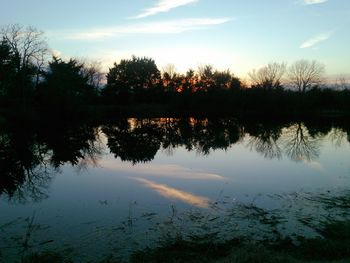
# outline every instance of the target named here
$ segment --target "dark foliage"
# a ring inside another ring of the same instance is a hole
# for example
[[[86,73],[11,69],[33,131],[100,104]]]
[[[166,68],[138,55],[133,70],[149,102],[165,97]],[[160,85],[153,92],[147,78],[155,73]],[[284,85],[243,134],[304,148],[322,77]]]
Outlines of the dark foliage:
[[[37,95],[37,102],[40,106],[42,108],[47,111],[68,112],[73,112],[79,110],[79,108],[93,102],[95,96],[96,96],[94,87],[88,84],[88,77],[84,74],[83,69],[84,65],[75,60],[71,59],[67,62],[66,62],[61,59],[54,57],[52,61],[49,63],[49,67],[47,71],[44,75],[44,80],[38,88]]]

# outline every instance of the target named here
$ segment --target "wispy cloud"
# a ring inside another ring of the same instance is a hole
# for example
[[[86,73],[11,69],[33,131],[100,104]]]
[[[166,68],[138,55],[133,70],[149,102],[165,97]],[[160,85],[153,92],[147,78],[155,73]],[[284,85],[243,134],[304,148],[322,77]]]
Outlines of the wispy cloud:
[[[304,0],[304,4],[306,5],[321,4],[326,2],[329,0]]]
[[[206,28],[210,26],[220,25],[228,22],[233,19],[227,18],[201,18],[199,19],[183,19],[179,20],[165,21],[149,23],[141,23],[116,27],[100,28],[95,29],[83,32],[72,32],[64,35],[64,39],[79,40],[95,40],[119,36],[135,34],[171,34],[182,33],[188,31],[197,30]]]
[[[327,40],[332,36],[333,32],[333,31],[329,32],[326,32],[315,36],[307,40],[300,45],[300,47],[301,49],[314,47],[316,45]]]
[[[154,15],[164,12],[168,12],[173,9],[178,7],[188,5],[199,1],[197,0],[158,0],[158,2],[153,7],[145,9],[142,13],[132,18],[137,19],[143,18]]]

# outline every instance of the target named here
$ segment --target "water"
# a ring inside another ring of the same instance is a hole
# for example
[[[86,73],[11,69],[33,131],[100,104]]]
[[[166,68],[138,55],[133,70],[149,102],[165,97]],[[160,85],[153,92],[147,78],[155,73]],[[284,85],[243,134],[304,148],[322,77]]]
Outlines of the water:
[[[80,262],[91,260],[100,260],[108,256],[125,259],[134,252],[149,247],[155,247],[175,239],[223,241],[237,237],[271,240],[280,236],[315,236],[320,223],[335,220],[349,219],[350,215],[347,203],[350,190],[350,129],[346,122],[333,123],[282,121],[265,123],[254,120],[242,122],[234,119],[182,119],[160,118],[156,119],[125,119],[101,125],[86,125],[66,126],[57,124],[34,127],[25,127],[12,124],[4,127],[0,135],[1,180],[0,185],[0,259],[11,262],[31,252],[49,250],[57,251]]]

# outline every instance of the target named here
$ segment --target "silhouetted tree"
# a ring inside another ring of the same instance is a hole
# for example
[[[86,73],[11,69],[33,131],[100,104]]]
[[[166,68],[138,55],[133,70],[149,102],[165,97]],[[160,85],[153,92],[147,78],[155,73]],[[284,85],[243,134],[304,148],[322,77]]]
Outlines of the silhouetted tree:
[[[325,66],[316,61],[301,60],[297,61],[289,67],[288,73],[291,84],[295,86],[300,93],[305,93],[309,89],[319,86],[323,80],[323,75],[325,71]]]
[[[215,71],[213,75],[213,81],[216,88],[221,89],[226,89],[230,88],[230,86],[232,78],[231,72],[228,70],[224,71]]]
[[[114,89],[117,94],[120,90],[132,91],[138,91],[142,89],[146,89],[151,88],[155,85],[160,82],[160,72],[157,67],[154,60],[150,58],[145,57],[141,58],[134,56],[129,60],[123,60],[119,63],[114,63],[113,67],[109,69],[109,73],[107,75],[107,83],[108,87]]]
[[[349,89],[350,85],[349,86],[349,81],[344,77],[339,77],[338,79],[337,77],[335,84],[335,88],[338,90],[344,90]]]
[[[88,76],[84,73],[82,64],[73,59],[66,62],[59,58],[53,57],[53,60],[49,64],[48,70],[45,74],[43,83],[39,90],[39,98],[41,99],[41,103],[49,108],[62,110],[63,111],[68,110],[72,110],[72,111],[90,100],[95,94],[94,87],[88,84],[89,80]]]
[[[0,96],[6,96],[10,92],[11,86],[13,83],[16,73],[16,57],[9,44],[5,39],[3,39],[0,44]]]
[[[83,66],[81,70],[82,75],[87,79],[87,84],[95,89],[95,93],[98,94],[100,91],[101,86],[105,76],[103,72],[102,71],[102,67],[101,62],[93,60],[82,60],[81,63]]]
[[[183,90],[186,94],[190,94],[196,91],[196,85],[198,82],[198,76],[193,69],[189,69],[186,73],[184,77]]]
[[[173,64],[169,64],[165,66],[164,66],[162,70],[162,75],[163,85],[166,90],[170,92],[175,92],[178,87],[179,83],[178,84],[179,76],[176,72],[175,66]]]
[[[201,90],[209,91],[213,86],[214,84],[213,76],[214,78],[214,69],[212,65],[205,65],[203,66],[199,66],[198,68],[198,72],[200,81],[198,82],[200,89]]]
[[[43,72],[45,57],[48,53],[48,47],[44,37],[44,33],[33,27],[26,27],[15,24],[15,25],[4,26],[0,30],[0,38],[4,40],[10,46],[11,52],[14,56],[14,63],[16,70],[16,75],[15,80],[11,88],[11,96],[14,98],[19,98],[25,100],[30,96],[33,90],[33,87],[39,83],[40,76]]]
[[[165,65],[162,69],[162,77],[165,79],[173,79],[177,74],[176,69],[174,64],[169,64]]]
[[[248,74],[252,83],[252,87],[258,88],[269,89],[277,89],[282,87],[282,79],[286,71],[286,64],[284,63],[279,63],[273,62],[275,63],[270,63],[267,65],[257,70],[254,69],[253,71]]]

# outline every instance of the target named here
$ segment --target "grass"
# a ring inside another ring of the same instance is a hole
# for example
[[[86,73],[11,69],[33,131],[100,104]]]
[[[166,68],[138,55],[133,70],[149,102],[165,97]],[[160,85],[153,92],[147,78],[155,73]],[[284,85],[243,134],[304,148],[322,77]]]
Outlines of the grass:
[[[328,262],[337,263],[350,263],[350,221],[344,222],[335,222],[331,224],[327,224],[320,232],[324,238],[302,239],[298,245],[294,244],[289,238],[277,241],[273,244],[266,244],[263,242],[244,242],[238,239],[219,244],[209,242],[203,243],[190,242],[179,239],[155,249],[148,249],[134,253],[129,262],[132,263],[178,263],[182,262],[195,263],[280,263],[324,263]],[[41,263],[45,262],[56,263],[73,263],[73,261],[66,259],[60,254],[46,252],[41,254],[34,254],[26,257],[21,263]],[[110,259],[106,259],[98,263],[120,263],[121,261]]]

